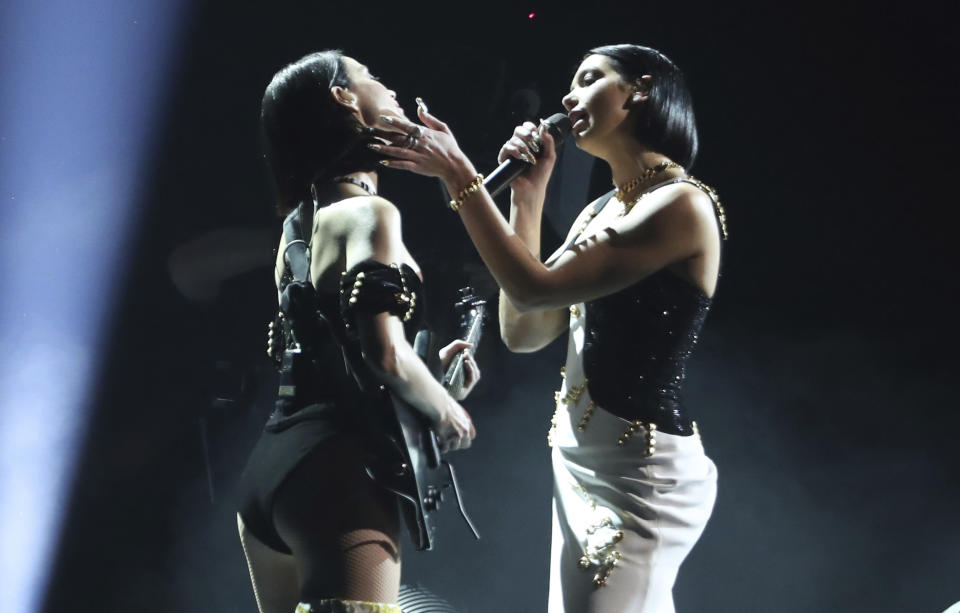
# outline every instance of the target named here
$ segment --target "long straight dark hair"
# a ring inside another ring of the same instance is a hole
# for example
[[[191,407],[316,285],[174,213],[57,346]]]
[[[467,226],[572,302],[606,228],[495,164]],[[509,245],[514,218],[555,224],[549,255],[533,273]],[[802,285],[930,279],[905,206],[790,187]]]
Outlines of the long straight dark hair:
[[[310,199],[311,185],[348,172],[375,169],[378,157],[364,145],[368,140],[360,124],[348,109],[337,102],[329,92],[334,85],[347,88],[351,86],[341,50],[325,50],[307,55],[277,72],[265,90],[261,106],[261,133],[264,156],[273,177],[277,198],[277,210],[285,215],[302,201]]]
[[[651,76],[651,87],[648,99],[634,112],[638,113],[635,137],[648,147],[665,155],[688,170],[693,166],[698,150],[698,137],[691,95],[682,72],[666,55],[652,48],[631,44],[619,44],[598,47],[590,50],[584,57],[597,54],[607,57],[613,67],[624,80],[631,83],[645,75]]]

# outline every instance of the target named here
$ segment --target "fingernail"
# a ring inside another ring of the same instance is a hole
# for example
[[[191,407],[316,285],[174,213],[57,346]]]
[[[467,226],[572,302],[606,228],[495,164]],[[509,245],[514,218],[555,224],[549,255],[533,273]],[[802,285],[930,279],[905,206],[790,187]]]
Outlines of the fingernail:
[[[381,120],[389,124],[392,124],[394,120],[393,119],[393,118],[382,114],[379,116]]]
[[[418,97],[415,98],[416,103],[424,112],[428,112],[428,108],[422,98]]]
[[[369,143],[368,145],[367,143],[367,147],[375,151],[380,151],[381,149],[381,145],[373,143]]]
[[[389,166],[389,160],[380,160],[379,163],[380,165],[385,166]]]
[[[533,158],[529,155],[525,153],[521,154],[521,158],[526,162],[531,165],[535,165],[536,163],[535,159]]]

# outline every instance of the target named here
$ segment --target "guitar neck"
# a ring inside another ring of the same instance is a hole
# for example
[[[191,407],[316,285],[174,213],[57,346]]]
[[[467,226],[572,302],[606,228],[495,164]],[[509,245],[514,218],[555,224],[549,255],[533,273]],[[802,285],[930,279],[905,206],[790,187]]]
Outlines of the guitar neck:
[[[482,327],[482,312],[477,312],[472,317],[464,339],[473,345],[473,349],[466,349],[462,351],[454,358],[445,375],[444,380],[444,384],[452,396],[457,397],[462,391],[464,380],[464,360],[468,351],[472,353],[475,350],[480,339]]]

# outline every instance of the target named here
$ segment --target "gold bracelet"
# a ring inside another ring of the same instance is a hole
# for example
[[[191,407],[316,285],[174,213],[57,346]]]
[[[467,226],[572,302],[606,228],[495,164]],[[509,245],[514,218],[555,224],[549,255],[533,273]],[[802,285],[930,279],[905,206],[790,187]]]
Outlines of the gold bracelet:
[[[457,198],[450,201],[448,206],[455,212],[459,210],[465,199],[477,192],[481,189],[484,178],[484,174],[480,173],[473,180],[469,185],[459,192]]]

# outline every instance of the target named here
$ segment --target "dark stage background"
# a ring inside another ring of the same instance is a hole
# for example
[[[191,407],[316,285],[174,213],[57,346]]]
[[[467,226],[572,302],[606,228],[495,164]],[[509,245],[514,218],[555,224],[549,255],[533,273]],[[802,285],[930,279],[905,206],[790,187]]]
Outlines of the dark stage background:
[[[720,474],[719,499],[706,533],[681,570],[675,590],[678,612],[940,611],[960,599],[960,502],[956,436],[954,290],[954,225],[946,221],[955,204],[956,35],[935,6],[856,10],[837,5],[801,9],[601,1],[571,10],[549,3],[496,7],[414,4],[195,2],[150,179],[130,270],[47,604],[47,611],[255,612],[231,501],[237,475],[269,408],[273,377],[263,349],[265,324],[273,316],[272,250],[280,229],[258,143],[259,99],[274,70],[312,50],[337,46],[365,62],[394,89],[409,113],[418,94],[450,125],[479,168],[490,169],[500,144],[524,115],[555,113],[582,52],[600,43],[637,42],[661,48],[685,69],[694,94],[703,147],[694,174],[717,187],[726,206],[731,236],[715,307],[690,370],[687,398]],[[512,355],[500,345],[494,320],[479,354],[485,378],[466,404],[480,432],[472,450],[456,455],[467,501],[484,539],[474,543],[454,517],[446,524],[436,553],[419,554],[406,547],[404,581],[429,586],[467,612],[546,610],[551,475],[545,438],[564,348],[562,341],[535,355]],[[405,239],[424,270],[436,327],[448,337],[455,329],[448,309],[457,288],[469,281],[496,297],[456,216],[445,210],[436,181],[386,171],[380,189],[403,210]],[[605,191],[609,178],[597,170],[590,195]],[[557,244],[557,232],[547,227],[544,240]]]

